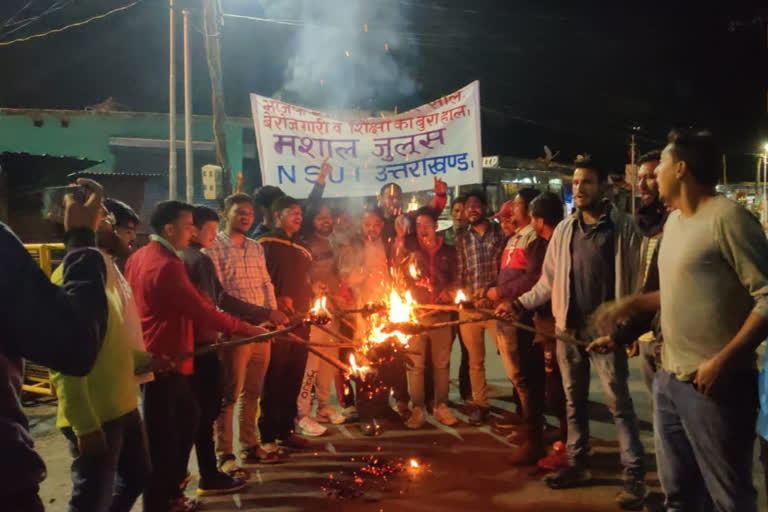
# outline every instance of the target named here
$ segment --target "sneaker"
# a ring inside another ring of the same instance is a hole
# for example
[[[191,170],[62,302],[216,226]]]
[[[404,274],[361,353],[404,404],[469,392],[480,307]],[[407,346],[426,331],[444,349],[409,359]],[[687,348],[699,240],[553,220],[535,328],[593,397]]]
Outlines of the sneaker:
[[[181,483],[180,484],[180,489],[181,493],[183,493],[191,480],[192,476],[190,472],[186,472],[185,476]]]
[[[282,445],[288,448],[298,450],[304,450],[312,448],[312,443],[308,440],[300,436],[295,433],[291,433],[287,438],[281,441]]]
[[[550,489],[564,489],[576,487],[587,484],[591,481],[592,477],[591,473],[586,468],[570,466],[555,472],[545,475],[544,482]]]
[[[410,429],[419,429],[423,427],[426,421],[426,414],[423,407],[414,407],[409,418],[406,423],[406,427]]]
[[[453,414],[446,404],[440,404],[435,410],[434,415],[435,419],[440,423],[447,426],[453,426],[459,423],[459,421]]]
[[[218,466],[219,471],[233,477],[247,480],[250,476],[249,472],[238,465],[235,456],[232,454],[226,454],[219,457]]]
[[[274,464],[280,462],[280,456],[277,450],[270,452],[261,447],[256,445],[241,452],[240,457],[244,464]]]
[[[513,429],[517,427],[522,423],[522,419],[519,414],[515,413],[507,412],[500,418],[495,418],[491,423],[492,429],[502,430],[506,430]]]
[[[649,492],[644,480],[645,479],[625,479],[623,489],[616,495],[616,501],[622,510],[643,510],[644,504]]]
[[[297,423],[298,431],[303,435],[310,437],[318,437],[323,435],[327,432],[327,428],[321,425],[316,421],[309,416],[305,416]]]
[[[356,422],[360,419],[358,411],[355,406],[351,406],[342,410],[342,414],[348,422]]]
[[[211,480],[201,479],[198,486],[197,493],[200,496],[207,496],[233,493],[245,487],[247,483],[242,479],[238,478],[234,478],[224,473],[220,472]]]
[[[549,454],[537,462],[538,467],[542,469],[554,472],[569,466],[566,446],[562,441],[558,441],[553,444]]]
[[[475,406],[469,416],[469,423],[474,426],[481,426],[487,422],[490,411],[489,407],[483,407]]]
[[[331,407],[328,407],[320,409],[316,412],[316,421],[320,423],[330,423],[336,425],[344,424],[347,419],[344,415],[338,412],[335,408]]]
[[[181,496],[174,499],[169,503],[169,512],[195,512],[199,506],[199,502],[193,498],[189,498],[185,496]]]
[[[409,409],[408,402],[402,401],[398,401],[396,405],[396,409],[399,415],[404,419],[409,417],[411,413],[411,410]]]

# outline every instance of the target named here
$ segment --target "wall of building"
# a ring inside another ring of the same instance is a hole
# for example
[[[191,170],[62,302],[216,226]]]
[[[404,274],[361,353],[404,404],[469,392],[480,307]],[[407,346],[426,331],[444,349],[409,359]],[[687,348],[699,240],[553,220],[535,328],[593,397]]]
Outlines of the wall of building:
[[[115,156],[109,144],[111,137],[129,137],[167,140],[169,129],[168,114],[155,113],[77,111],[55,110],[0,109],[0,152],[29,153],[35,155],[76,156],[104,162],[104,168],[114,168]],[[243,129],[253,127],[249,118],[229,118],[225,126],[225,131],[232,183],[236,182],[237,174],[243,171]],[[213,141],[211,116],[192,116],[192,140],[197,141]],[[181,114],[177,117],[176,130],[177,140],[184,140],[184,118]],[[210,162],[195,161],[195,171],[197,177],[202,165]],[[135,169],[135,171],[158,172],[168,172],[164,169]],[[183,161],[179,163],[180,172],[184,172]],[[179,144],[178,149],[183,151],[183,144]]]

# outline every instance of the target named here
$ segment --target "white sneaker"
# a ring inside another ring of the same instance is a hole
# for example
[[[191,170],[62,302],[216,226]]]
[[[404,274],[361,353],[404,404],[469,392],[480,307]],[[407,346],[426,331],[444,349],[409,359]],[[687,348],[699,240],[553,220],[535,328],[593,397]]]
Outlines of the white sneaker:
[[[273,443],[265,443],[261,445],[261,448],[269,454],[277,452],[279,452],[279,447],[277,443],[275,442],[271,442]]]
[[[316,420],[320,423],[327,423],[329,422],[335,425],[339,425],[344,423],[347,418],[332,407],[328,407],[320,409],[316,412]]]
[[[312,437],[318,437],[323,435],[327,432],[327,428],[321,425],[309,416],[304,416],[298,423],[298,427],[299,433],[305,436]]]
[[[442,424],[448,426],[452,426],[457,425],[459,421],[453,414],[446,404],[442,403],[435,409],[434,414],[435,419]]]
[[[348,421],[359,421],[359,414],[357,409],[355,406],[351,406],[343,409],[342,414]]]
[[[406,423],[406,427],[410,429],[419,429],[423,427],[426,421],[426,415],[425,411],[423,407],[414,407],[411,411],[411,415]]]

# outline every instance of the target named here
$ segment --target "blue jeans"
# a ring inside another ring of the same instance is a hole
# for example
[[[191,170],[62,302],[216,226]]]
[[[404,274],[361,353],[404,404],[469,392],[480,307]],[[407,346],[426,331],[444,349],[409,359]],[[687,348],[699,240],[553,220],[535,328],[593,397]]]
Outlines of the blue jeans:
[[[594,365],[606,396],[607,405],[613,417],[618,432],[621,460],[625,477],[640,478],[645,477],[644,448],[640,441],[638,422],[627,383],[629,373],[626,350],[616,350],[608,354],[587,353],[583,348],[558,340],[557,345],[557,356],[562,378],[566,401],[566,412],[568,424],[568,437],[567,448],[569,463],[573,466],[585,466],[587,457],[589,433],[588,399],[590,379],[590,365]]]
[[[150,461],[144,427],[138,409],[130,413],[101,425],[106,437],[107,451],[99,456],[82,456],[78,449],[77,438],[71,428],[61,429],[69,443],[71,452],[74,459],[71,467],[73,486],[72,496],[69,505],[69,511],[96,512],[106,511],[115,512],[121,511],[129,512],[144,489],[150,470]]]
[[[656,453],[659,476],[666,498],[666,511],[690,511],[757,512],[757,494],[752,482],[752,469],[757,411],[757,372],[745,372],[728,377],[727,396],[720,399],[713,399],[698,392],[692,382],[680,382],[671,374],[659,368],[654,384],[655,409],[654,422]]]

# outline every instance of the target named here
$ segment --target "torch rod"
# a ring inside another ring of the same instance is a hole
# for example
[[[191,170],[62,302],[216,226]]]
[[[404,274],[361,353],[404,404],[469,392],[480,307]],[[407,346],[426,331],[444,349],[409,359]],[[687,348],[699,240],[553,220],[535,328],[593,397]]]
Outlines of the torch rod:
[[[303,325],[303,322],[297,322],[284,328],[266,332],[258,336],[231,341],[213,344],[203,347],[191,353],[183,354],[179,357],[183,359],[205,354],[212,352],[231,348],[252,343],[265,342],[284,334],[289,333]]]
[[[475,312],[481,314],[481,317],[439,323],[423,326],[419,330],[420,333],[442,328],[482,322],[489,320],[495,320],[529,332],[549,337],[549,338],[558,339],[567,343],[585,347],[589,345],[588,342],[578,339],[568,333],[558,332],[553,333],[540,330],[512,319],[502,318],[495,316],[494,311],[489,309],[465,310],[468,312]],[[415,306],[425,309],[436,309],[446,311],[463,311],[460,307],[456,306],[434,305],[429,305]],[[414,332],[408,332],[408,334],[418,334]]]
[[[292,333],[288,333],[286,337],[293,341],[300,343],[306,346],[308,350],[323,360],[343,371],[346,373],[351,373],[351,367],[345,364],[338,359],[325,354],[306,341]]]

